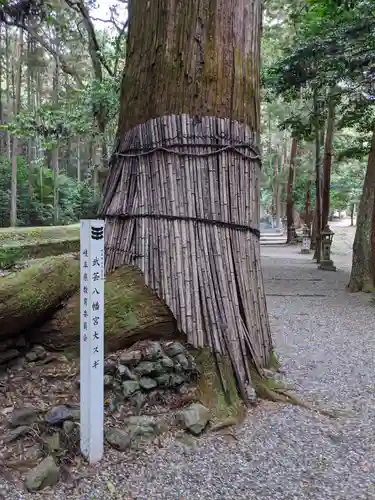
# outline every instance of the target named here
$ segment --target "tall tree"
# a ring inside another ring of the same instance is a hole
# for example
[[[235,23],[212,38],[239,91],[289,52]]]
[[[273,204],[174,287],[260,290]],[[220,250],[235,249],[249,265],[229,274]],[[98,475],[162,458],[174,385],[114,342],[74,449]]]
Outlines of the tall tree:
[[[167,304],[175,315],[178,327],[195,347],[210,347],[213,353],[229,355],[241,395],[247,401],[247,390],[251,385],[253,369],[260,376],[270,361],[272,346],[261,273],[259,267],[259,235],[256,229],[259,222],[259,183],[260,171],[258,151],[260,130],[260,45],[262,0],[194,0],[187,2],[176,0],[131,0],[129,4],[129,39],[128,54],[122,85],[117,149],[107,182],[101,211],[108,219],[107,245],[109,270],[123,263],[135,262],[143,272],[147,283]]]
[[[333,89],[330,89],[330,93],[328,97],[327,116],[327,126],[326,130],[323,163],[323,183],[322,206],[322,229],[328,224],[330,201],[330,190],[331,172],[333,149],[332,150],[334,130],[335,110],[335,103]]]
[[[287,243],[291,242],[295,236],[294,216],[293,192],[295,177],[295,164],[297,153],[297,138],[293,136],[292,140],[290,157],[288,177],[287,194],[286,210],[287,218]]]
[[[364,182],[362,195],[359,206],[357,220],[357,227],[353,247],[352,269],[348,286],[349,290],[353,292],[362,291],[372,291],[375,286],[375,123],[371,143],[370,152],[368,156],[368,162],[366,174]]]
[[[19,150],[19,143],[17,135],[14,135],[12,143],[12,169],[11,192],[10,224],[13,227],[17,225],[17,166]],[[16,115],[20,112],[21,100],[22,63],[23,45],[24,42],[23,30],[19,28],[19,32],[17,44],[16,72],[15,77],[15,85],[14,114]]]

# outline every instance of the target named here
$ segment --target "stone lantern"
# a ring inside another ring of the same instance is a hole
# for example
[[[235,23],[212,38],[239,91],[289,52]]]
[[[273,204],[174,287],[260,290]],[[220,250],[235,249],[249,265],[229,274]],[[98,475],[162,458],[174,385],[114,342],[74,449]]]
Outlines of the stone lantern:
[[[336,271],[336,267],[334,265],[330,255],[331,251],[331,247],[333,239],[334,233],[330,229],[327,224],[321,234],[321,238],[322,252],[321,259],[319,265],[319,269],[325,270]]]
[[[308,226],[306,224],[303,229],[302,238],[301,254],[306,254],[310,253],[311,241],[310,230]]]

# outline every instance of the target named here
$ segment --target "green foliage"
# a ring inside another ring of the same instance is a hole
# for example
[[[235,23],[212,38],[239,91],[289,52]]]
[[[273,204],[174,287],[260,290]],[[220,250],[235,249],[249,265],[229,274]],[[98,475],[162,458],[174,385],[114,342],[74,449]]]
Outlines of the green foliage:
[[[12,268],[13,266],[17,264],[17,262],[21,260],[20,256],[20,252],[16,249],[15,248],[11,248],[1,247],[0,250],[0,269],[4,270]]]
[[[52,225],[54,210],[53,206],[54,200],[53,179],[51,170],[41,166],[34,169],[32,175],[32,187],[33,195],[29,200],[29,193],[28,180],[29,176],[28,167],[21,156],[18,162],[17,182],[18,186],[17,191],[18,225],[30,225],[35,226]],[[95,216],[99,200],[99,194],[91,187],[89,178],[81,183],[61,173],[58,178],[59,210],[59,223],[63,225],[76,222],[81,218]],[[9,161],[2,159],[0,163],[0,226],[5,227],[9,226],[11,179],[11,166]]]

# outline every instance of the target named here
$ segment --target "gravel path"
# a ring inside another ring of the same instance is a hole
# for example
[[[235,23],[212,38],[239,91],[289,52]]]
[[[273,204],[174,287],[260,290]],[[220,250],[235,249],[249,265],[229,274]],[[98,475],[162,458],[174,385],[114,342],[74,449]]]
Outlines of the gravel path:
[[[99,500],[112,498],[146,500],[295,500],[356,500],[375,499],[375,388],[374,363],[375,341],[374,328],[375,310],[365,295],[348,295],[344,289],[349,277],[345,270],[332,273],[317,270],[310,256],[301,256],[295,247],[264,247],[262,260],[272,331],[287,379],[300,397],[326,408],[346,410],[338,419],[332,419],[302,408],[264,402],[251,412],[234,439],[229,436],[205,435],[192,446],[173,441],[156,452],[135,461],[125,455],[120,455],[118,464],[103,463],[92,478],[84,479],[76,486],[61,485],[51,493],[24,497],[8,490],[5,495],[6,499],[41,498]],[[350,237],[342,236],[342,241],[335,249],[335,263],[346,270],[350,265]],[[346,234],[346,230],[337,228],[337,232]],[[114,487],[107,488],[109,479]]]

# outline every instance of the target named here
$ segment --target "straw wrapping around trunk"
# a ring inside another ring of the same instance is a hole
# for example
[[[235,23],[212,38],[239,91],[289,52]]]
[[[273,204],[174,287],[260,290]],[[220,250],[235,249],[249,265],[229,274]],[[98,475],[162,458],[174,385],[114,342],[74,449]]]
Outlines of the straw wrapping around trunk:
[[[110,271],[123,264],[135,264],[144,274],[145,282],[168,306],[176,319],[179,330],[186,334],[188,342],[197,348],[209,347],[214,354],[228,356],[231,360],[240,392],[245,400],[251,380],[251,369],[260,371],[268,365],[272,346],[260,263],[259,230],[259,193],[260,159],[253,134],[247,126],[231,120],[206,117],[199,120],[187,115],[171,115],[149,120],[129,131],[118,143],[106,184],[101,213],[106,219],[106,270]]]

